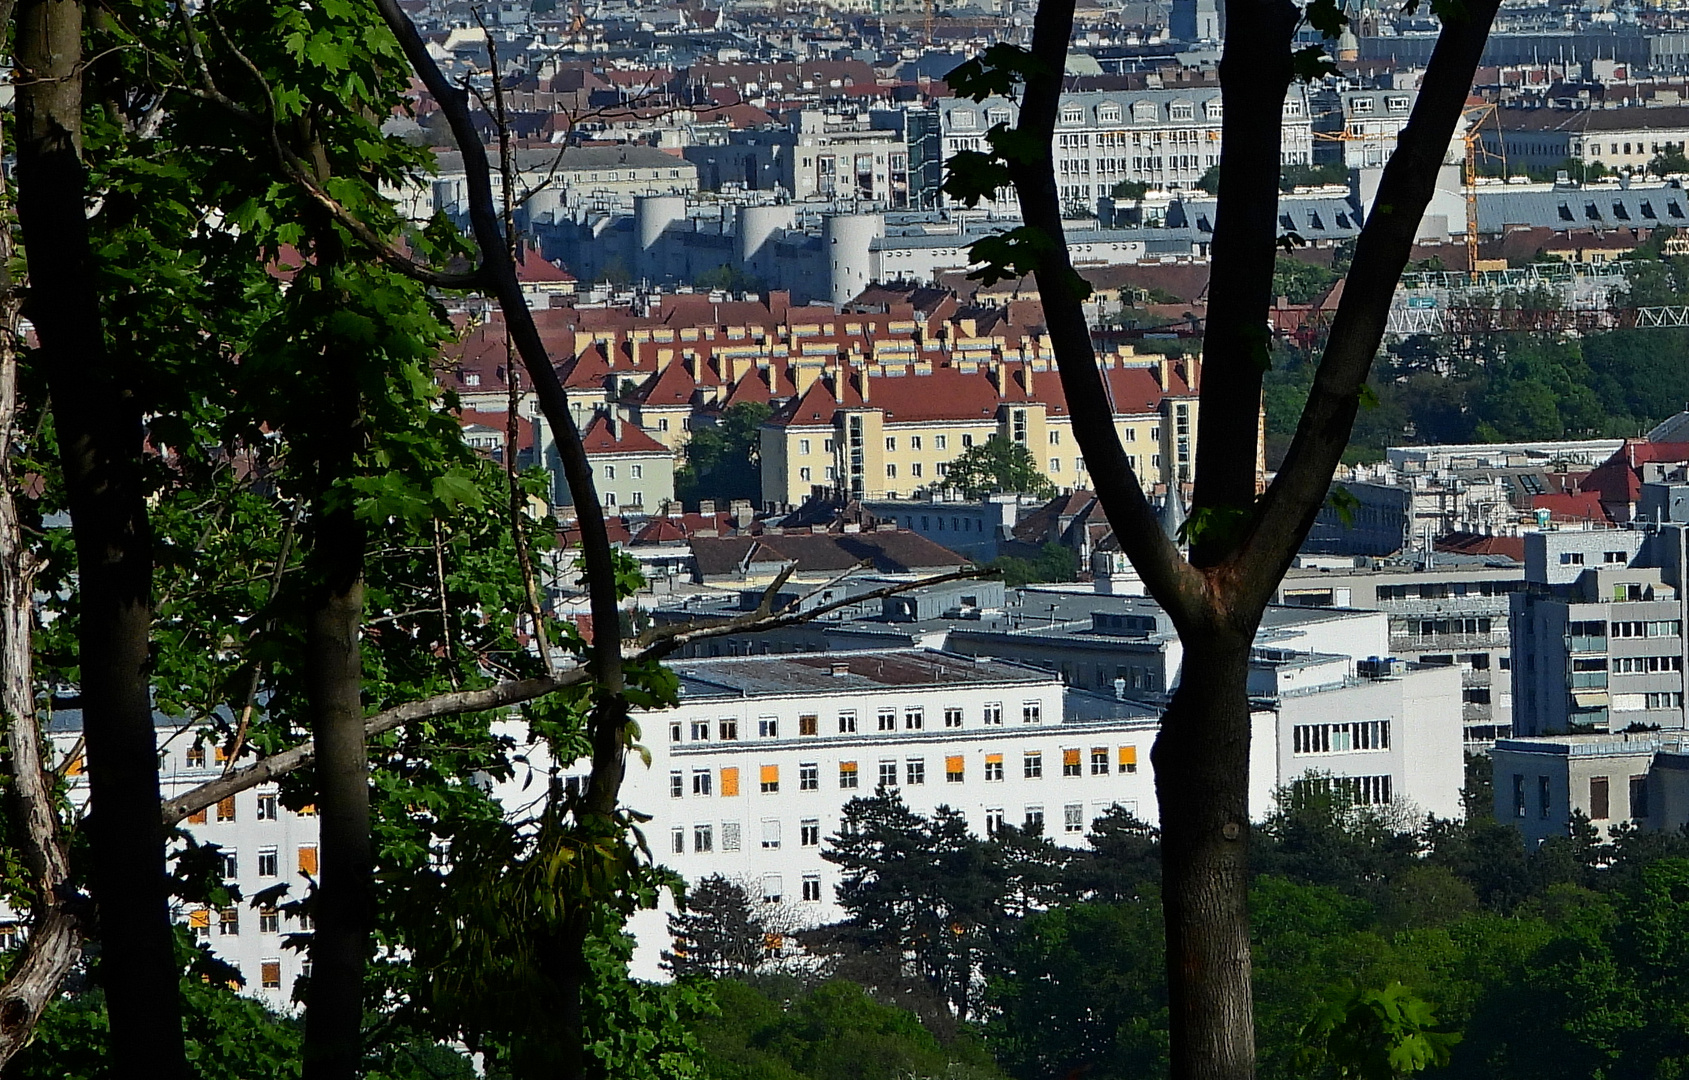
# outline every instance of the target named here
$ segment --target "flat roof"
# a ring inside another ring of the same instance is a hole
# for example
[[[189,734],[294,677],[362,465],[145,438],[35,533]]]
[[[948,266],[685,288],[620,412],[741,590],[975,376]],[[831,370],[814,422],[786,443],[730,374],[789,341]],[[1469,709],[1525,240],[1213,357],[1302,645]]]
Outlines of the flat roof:
[[[1052,673],[1001,660],[975,658],[931,650],[910,650],[775,654],[673,661],[668,665],[680,679],[681,701],[714,698],[740,698],[967,685],[986,683],[1050,683],[1058,680]]]

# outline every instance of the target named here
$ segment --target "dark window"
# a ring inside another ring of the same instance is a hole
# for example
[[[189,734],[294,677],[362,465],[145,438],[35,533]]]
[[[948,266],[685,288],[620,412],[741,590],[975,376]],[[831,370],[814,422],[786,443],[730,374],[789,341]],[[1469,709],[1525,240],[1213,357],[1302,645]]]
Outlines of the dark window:
[[[1630,807],[1630,818],[1638,820],[1646,819],[1649,815],[1647,775],[1630,776],[1629,785]]]
[[[1550,815],[1551,805],[1551,793],[1549,776],[1538,776],[1538,790],[1539,818],[1548,819]]]
[[[1609,777],[1591,777],[1589,786],[1590,794],[1589,802],[1590,806],[1589,816],[1591,820],[1607,820],[1610,816],[1610,810]]]
[[[1514,815],[1520,819],[1526,816],[1525,776],[1521,774],[1513,774],[1513,791]]]

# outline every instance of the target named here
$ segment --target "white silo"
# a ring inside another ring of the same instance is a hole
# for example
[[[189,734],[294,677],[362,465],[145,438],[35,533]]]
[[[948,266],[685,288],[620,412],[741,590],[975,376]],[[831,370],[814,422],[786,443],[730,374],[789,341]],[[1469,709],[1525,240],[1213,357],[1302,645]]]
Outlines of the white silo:
[[[781,234],[795,227],[795,211],[790,204],[738,207],[736,218],[736,260],[747,273],[764,278],[770,277],[767,264],[772,262],[772,244]]]
[[[878,214],[829,215],[824,221],[822,243],[830,302],[839,307],[856,296],[876,278],[871,262],[871,243],[885,234],[884,217]]]
[[[687,205],[684,195],[636,196],[635,203],[635,229],[637,242],[635,273],[640,278],[660,280],[666,277],[667,260],[663,248],[663,235],[672,224],[685,221]]]

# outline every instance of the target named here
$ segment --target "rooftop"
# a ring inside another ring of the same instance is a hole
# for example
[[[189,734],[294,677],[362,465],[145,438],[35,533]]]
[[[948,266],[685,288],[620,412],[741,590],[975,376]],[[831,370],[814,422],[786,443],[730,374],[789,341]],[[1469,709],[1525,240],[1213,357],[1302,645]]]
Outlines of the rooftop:
[[[922,650],[814,653],[673,661],[669,664],[679,678],[681,701],[705,698],[738,698],[864,692],[879,690],[979,685],[989,683],[1047,683],[1056,680],[1056,675],[1007,662]]]

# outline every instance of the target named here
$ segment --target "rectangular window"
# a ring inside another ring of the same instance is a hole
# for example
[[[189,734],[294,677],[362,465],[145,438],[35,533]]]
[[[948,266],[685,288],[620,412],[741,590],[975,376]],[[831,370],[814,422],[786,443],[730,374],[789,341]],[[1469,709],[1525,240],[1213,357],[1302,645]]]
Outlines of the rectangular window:
[[[278,797],[273,794],[261,794],[257,796],[256,809],[256,816],[258,820],[277,820],[278,810]]]
[[[238,853],[233,850],[226,850],[221,852],[222,870],[222,875],[225,880],[238,878]]]
[[[680,770],[671,770],[669,780],[669,787],[671,798],[681,798],[684,794],[684,773]]]
[[[985,818],[986,832],[988,836],[994,836],[1000,831],[1004,823],[1005,815],[1002,808],[987,808],[985,812]]]
[[[189,925],[191,936],[196,940],[208,940],[210,935],[210,909],[202,908],[189,912]]]
[[[935,449],[942,450],[947,449],[947,435],[935,435]]]
[[[281,980],[281,964],[279,959],[267,959],[260,962],[260,980],[262,988],[268,990],[280,990],[282,985]]]
[[[803,819],[800,823],[800,845],[804,847],[818,847],[820,843],[820,828],[818,818]]]
[[[924,784],[925,772],[925,761],[921,758],[910,758],[905,761],[905,771],[906,783],[911,786]]]
[[[207,821],[207,811],[203,806],[199,809],[194,811],[188,816],[187,821],[190,824],[205,824]]]
[[[818,714],[799,714],[799,736],[817,736],[819,731],[818,724]]]
[[[898,772],[896,761],[880,761],[879,766],[879,786],[886,788],[895,788],[897,784]]]
[[[989,703],[984,706],[983,715],[983,724],[988,725],[1001,725],[1003,721],[1003,708],[1001,703]]]
[[[800,790],[805,791],[818,790],[819,784],[818,778],[819,772],[819,766],[815,763],[801,763],[799,767]]]
[[[1546,776],[1538,776],[1538,793],[1539,815],[1540,819],[1549,819],[1551,811],[1551,787],[1550,778]]]
[[[844,761],[839,764],[839,788],[844,789],[858,789],[858,764],[854,761]]]
[[[278,850],[273,847],[259,849],[257,860],[257,871],[259,877],[278,877]]]
[[[1023,723],[1041,723],[1041,703],[1037,701],[1029,701],[1023,703]]]
[[[985,767],[984,777],[986,781],[1000,781],[1004,779],[1003,754],[987,754],[985,760]]]
[[[1025,808],[1023,823],[1024,830],[1034,835],[1041,834],[1044,826],[1044,812],[1042,806],[1030,806]]]
[[[318,872],[318,850],[316,845],[300,845],[297,850],[297,865],[300,872],[314,877]]]
[[[762,793],[774,793],[779,791],[779,765],[762,765],[760,769],[760,789]]]
[[[1028,779],[1041,778],[1042,774],[1042,756],[1040,751],[1027,751],[1023,757],[1023,777]]]
[[[854,734],[857,730],[857,720],[855,711],[842,711],[838,717],[838,729],[841,734]]]
[[[1107,747],[1093,747],[1090,754],[1091,770],[1091,775],[1106,775],[1110,772]]]
[[[733,718],[721,718],[718,723],[719,737],[724,741],[734,741],[738,740],[737,727],[737,720]]]
[[[683,827],[679,826],[675,826],[671,828],[671,853],[676,854],[683,854],[685,851],[685,831]]]
[[[944,724],[946,728],[959,728],[963,726],[963,710],[959,708],[946,707],[944,711]]]
[[[1137,755],[1135,746],[1123,746],[1118,748],[1118,771],[1122,773],[1135,773],[1137,769]]]
[[[763,902],[772,904],[781,902],[783,895],[783,881],[781,875],[765,875],[762,880],[762,898]],[[779,944],[779,935],[774,935],[765,936],[765,947],[769,944],[767,937],[774,937],[774,951],[778,952]]]
[[[920,708],[906,708],[904,715],[904,724],[905,730],[924,730],[924,711]]]
[[[1640,821],[1649,817],[1649,809],[1647,775],[1631,775],[1629,782],[1630,818]]]
[[[1066,804],[1064,808],[1064,831],[1068,833],[1078,833],[1084,830],[1084,817],[1083,804]]]
[[[778,718],[764,717],[758,720],[759,737],[766,738],[778,738]]]
[[[279,910],[274,907],[261,907],[259,911],[259,933],[279,933]]]
[[[706,720],[693,720],[690,726],[691,740],[695,742],[702,741],[708,741],[710,737],[710,723]]]
[[[1063,758],[1063,777],[1076,777],[1082,775],[1081,749],[1076,748],[1064,748],[1062,752]]]
[[[803,876],[802,883],[802,900],[806,902],[819,902],[821,898],[821,883],[818,875],[811,874]]]
[[[762,824],[762,838],[761,845],[763,849],[778,849],[781,845],[781,822],[777,819],[763,819]]]
[[[239,932],[239,909],[235,907],[229,907],[219,910],[219,936],[237,936]]]
[[[710,769],[693,770],[692,777],[692,794],[696,796],[712,796],[713,780],[713,775]]]
[[[896,715],[895,710],[883,709],[878,712],[877,719],[877,729],[883,732],[896,731]]]
[[[1526,811],[1525,777],[1521,774],[1513,774],[1513,794],[1514,816],[1518,818],[1525,818]]]
[[[185,753],[185,760],[188,768],[203,768],[206,763],[206,753],[203,744],[196,744],[188,748]]]
[[[739,795],[739,769],[735,767],[724,767],[720,771],[721,791],[722,797],[735,797]]]
[[[1591,777],[1589,784],[1589,818],[1594,821],[1608,820],[1610,816],[1610,808],[1609,777]]]
[[[236,820],[236,801],[233,795],[220,800],[217,804],[217,814],[216,821],[221,822],[232,822]]]
[[[742,835],[741,824],[737,822],[724,822],[722,826],[722,851],[727,852],[737,852],[741,851]]]
[[[707,853],[713,851],[713,829],[711,824],[695,824],[694,829],[694,851],[698,853]]]
[[[946,778],[947,783],[963,783],[965,778],[964,755],[950,755],[945,758]]]

